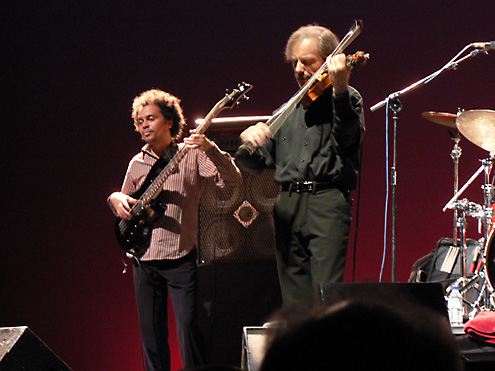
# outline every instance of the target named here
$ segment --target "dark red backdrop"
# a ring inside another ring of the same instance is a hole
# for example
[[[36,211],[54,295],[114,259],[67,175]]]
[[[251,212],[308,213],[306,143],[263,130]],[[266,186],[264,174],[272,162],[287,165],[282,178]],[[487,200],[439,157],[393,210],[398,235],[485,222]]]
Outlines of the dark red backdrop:
[[[385,110],[369,111],[371,105],[440,68],[468,43],[494,40],[493,16],[495,7],[492,0],[476,1],[317,1],[288,6],[286,1],[252,1],[240,3],[213,0],[208,2],[130,1],[28,1],[4,1],[0,7],[2,18],[2,60],[7,63],[2,72],[4,148],[2,171],[3,197],[0,285],[0,326],[27,325],[75,370],[134,370],[140,367],[139,340],[131,276],[122,274],[121,252],[113,236],[114,220],[104,201],[107,195],[119,187],[129,159],[141,147],[129,117],[130,104],[135,94],[155,86],[180,96],[189,122],[204,116],[228,88],[243,80],[255,85],[248,101],[224,115],[267,115],[297,90],[290,67],[282,62],[283,46],[288,35],[301,25],[316,22],[330,27],[342,37],[357,18],[364,21],[364,31],[347,51],[365,50],[372,55],[369,64],[354,71],[352,82],[365,98],[367,132],[364,144],[356,265],[352,266],[352,243],[346,281],[375,281],[379,279],[383,250],[385,187]],[[420,118],[423,111],[455,112],[459,109],[495,109],[494,53],[475,57],[461,64],[457,70],[444,73],[429,84],[402,97],[403,106],[398,127],[397,281],[407,281],[413,262],[430,251],[440,237],[452,236],[452,212],[441,212],[453,191],[452,139],[446,128]],[[460,177],[461,185],[476,171],[488,153],[463,138]],[[464,196],[475,202],[482,203],[481,177],[468,190]],[[390,250],[387,251],[382,281],[391,281]],[[469,219],[468,237],[479,238],[476,219]]]

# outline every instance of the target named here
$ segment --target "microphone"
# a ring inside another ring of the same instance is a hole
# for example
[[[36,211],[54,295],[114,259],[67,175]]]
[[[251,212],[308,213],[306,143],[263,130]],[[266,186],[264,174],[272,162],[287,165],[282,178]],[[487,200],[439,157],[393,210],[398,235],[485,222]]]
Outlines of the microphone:
[[[479,42],[473,43],[472,42],[471,47],[478,48],[482,48],[487,50],[494,49],[495,49],[495,41],[490,41],[488,42]]]

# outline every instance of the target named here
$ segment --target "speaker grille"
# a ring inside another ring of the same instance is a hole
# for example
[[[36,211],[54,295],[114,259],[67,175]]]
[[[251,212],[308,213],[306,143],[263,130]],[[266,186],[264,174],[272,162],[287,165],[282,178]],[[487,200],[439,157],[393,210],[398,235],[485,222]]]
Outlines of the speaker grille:
[[[273,170],[267,169],[258,175],[242,172],[243,181],[240,187],[227,187],[223,189],[215,186],[212,180],[208,180],[201,199],[199,217],[199,264],[222,263],[255,262],[273,260],[275,242],[272,210],[280,189],[273,180]]]

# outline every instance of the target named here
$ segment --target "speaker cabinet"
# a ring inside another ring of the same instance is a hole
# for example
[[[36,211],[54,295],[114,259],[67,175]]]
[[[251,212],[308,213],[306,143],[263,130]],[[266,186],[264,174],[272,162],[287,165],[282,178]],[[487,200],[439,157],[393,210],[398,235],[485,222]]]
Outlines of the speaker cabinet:
[[[72,370],[49,349],[28,327],[23,326],[21,327],[10,327],[0,328],[0,371],[14,371],[25,370],[48,371],[63,371]]]
[[[235,366],[239,365],[243,328],[247,326],[260,326],[268,320],[273,311],[281,306],[282,302],[275,260],[271,262],[215,264],[204,264],[198,268],[198,312],[200,327],[206,339],[208,351],[208,358],[211,363]]]
[[[242,172],[243,180],[241,186],[220,188],[215,186],[212,180],[208,180],[201,198],[199,217],[199,264],[220,263],[248,263],[274,260],[275,235],[272,210],[280,189],[273,180],[273,170],[268,169],[256,176],[246,172]]]
[[[250,371],[258,371],[262,363],[265,352],[266,341],[269,334],[270,328],[268,327],[249,327],[247,326],[243,328],[242,347],[241,365],[242,369]]]
[[[448,319],[448,314],[442,286],[440,283],[326,283],[320,285],[320,296],[323,304],[330,305],[343,300],[347,300],[358,299],[366,301],[376,301],[385,302],[392,306],[396,306],[398,309],[409,310],[408,303],[423,306],[437,312]]]
[[[275,236],[272,210],[279,193],[279,188],[273,180],[274,170],[266,169],[257,175],[242,171],[242,184],[237,187],[218,188],[211,180],[207,180],[200,202],[198,241],[198,258],[199,262],[198,279],[199,322],[206,339],[210,363],[238,366],[242,339],[241,335],[245,326],[257,326],[264,323],[272,312],[282,304],[275,258]],[[240,145],[238,134],[248,126],[260,121],[266,121],[267,117],[252,117],[232,118],[220,125],[213,124],[205,135],[214,140],[221,149],[233,155]]]

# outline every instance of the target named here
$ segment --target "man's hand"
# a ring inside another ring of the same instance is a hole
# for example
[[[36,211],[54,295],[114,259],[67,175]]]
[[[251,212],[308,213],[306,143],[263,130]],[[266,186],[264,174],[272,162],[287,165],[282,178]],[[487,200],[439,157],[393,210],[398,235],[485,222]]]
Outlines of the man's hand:
[[[246,142],[258,147],[264,145],[271,136],[270,130],[266,130],[269,128],[264,122],[260,122],[255,125],[251,126],[246,129],[240,134],[240,138],[243,143],[247,143]]]
[[[205,152],[212,148],[214,146],[213,142],[208,139],[204,134],[197,134],[195,133],[195,129],[191,129],[193,130],[190,130],[190,136],[186,138],[184,138],[184,143],[185,143],[187,147],[193,148],[197,148]]]
[[[114,214],[122,219],[129,220],[131,217],[130,211],[132,207],[132,205],[136,204],[137,200],[121,192],[114,192],[109,196],[108,201],[111,207]]]
[[[348,90],[348,84],[352,67],[347,67],[347,60],[345,54],[338,54],[332,57],[329,56],[326,61],[328,73],[333,86],[333,91],[335,96],[346,93]]]

